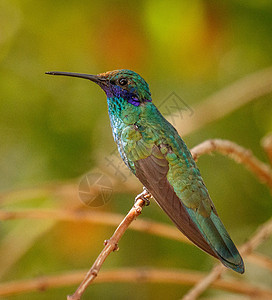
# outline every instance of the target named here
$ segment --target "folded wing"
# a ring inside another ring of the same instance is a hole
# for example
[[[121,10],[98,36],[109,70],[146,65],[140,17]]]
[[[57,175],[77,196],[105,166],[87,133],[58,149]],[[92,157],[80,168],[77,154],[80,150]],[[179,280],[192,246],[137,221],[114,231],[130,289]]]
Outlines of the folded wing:
[[[168,181],[167,176],[169,169],[169,165],[167,160],[161,153],[158,147],[154,146],[152,150],[152,154],[146,158],[135,161],[134,164],[136,175],[145,187],[147,188],[161,208],[165,211],[181,232],[200,248],[215,257],[221,260],[224,265],[240,273],[244,273],[244,267],[242,259],[239,253],[218,216],[215,209],[211,212],[209,217],[206,217],[200,214],[195,210],[186,207],[182,201],[175,192],[173,187]]]

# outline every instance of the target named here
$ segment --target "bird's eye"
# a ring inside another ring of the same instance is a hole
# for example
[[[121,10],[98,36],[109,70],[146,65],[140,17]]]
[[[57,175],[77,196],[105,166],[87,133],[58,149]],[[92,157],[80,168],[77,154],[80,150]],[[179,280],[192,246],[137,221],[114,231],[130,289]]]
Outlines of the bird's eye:
[[[125,78],[121,78],[119,81],[119,85],[124,86],[128,83],[128,80]]]

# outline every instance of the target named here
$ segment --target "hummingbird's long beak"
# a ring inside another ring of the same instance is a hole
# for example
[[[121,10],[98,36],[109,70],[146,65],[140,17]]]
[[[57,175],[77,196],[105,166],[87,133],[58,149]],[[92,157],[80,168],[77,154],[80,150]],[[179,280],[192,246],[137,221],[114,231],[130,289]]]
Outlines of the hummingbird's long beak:
[[[90,80],[100,85],[106,85],[107,80],[104,78],[97,75],[83,74],[79,73],[63,72],[54,71],[52,72],[46,72],[45,74],[53,75],[57,75],[68,76],[81,78]]]

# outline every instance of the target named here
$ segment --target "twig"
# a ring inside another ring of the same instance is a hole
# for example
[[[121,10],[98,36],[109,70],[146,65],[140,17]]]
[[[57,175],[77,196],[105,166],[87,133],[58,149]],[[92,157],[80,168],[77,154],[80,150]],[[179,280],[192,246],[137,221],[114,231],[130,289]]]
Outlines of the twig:
[[[208,140],[198,145],[191,150],[192,155],[195,160],[200,156],[204,154],[209,154],[215,151],[227,156],[228,156],[237,162],[242,164],[255,175],[256,175],[258,179],[262,182],[267,184],[272,191],[272,169],[266,164],[259,160],[253,155],[251,151],[242,147],[238,145],[233,142],[226,140],[214,139],[212,140]]]
[[[262,242],[266,240],[271,236],[272,232],[272,218],[270,219],[259,227],[255,232],[255,233],[249,241],[244,244],[240,247],[240,253],[244,255],[248,255],[248,254],[252,253],[252,251],[258,247]]]
[[[227,269],[220,265],[214,267],[212,271],[202,280],[197,283],[182,299],[185,300],[192,300],[197,299],[197,297],[201,295],[212,283],[213,282],[222,275],[222,273],[226,271]],[[240,248],[240,253],[245,256],[249,254],[255,249],[266,239],[272,234],[272,219],[270,219],[256,230],[255,234],[252,237],[252,238],[241,247]]]
[[[57,198],[64,199],[66,205],[68,200],[75,205],[73,200],[78,200],[78,180],[74,181],[56,181],[49,183],[42,184],[36,187],[23,188],[19,188],[12,190],[8,191],[0,192],[0,201],[1,207],[7,203],[13,203],[36,198],[43,196],[53,197],[52,195]],[[134,193],[139,190],[138,186],[128,181],[122,182],[115,176],[109,173],[105,174],[105,175],[109,176],[112,182],[114,190],[121,193],[125,191],[128,192]],[[95,195],[99,193],[99,191],[94,185],[89,187],[91,193]],[[101,173],[101,169],[94,168],[89,172],[96,172]],[[78,201],[76,201],[76,206],[78,206]]]
[[[52,219],[60,221],[83,222],[94,224],[106,225],[113,226],[118,226],[124,217],[121,214],[104,212],[92,211],[88,210],[88,211],[52,209],[28,209],[30,210],[10,211],[4,210],[0,210],[0,220],[8,220],[25,219],[23,218],[32,219]],[[171,225],[161,223],[147,220],[139,219],[138,221],[131,224],[129,228],[130,229],[171,239],[187,243],[191,243],[177,228]]]
[[[12,220],[28,218],[29,219],[54,219],[60,221],[83,222],[94,224],[114,226],[118,226],[123,218],[122,214],[104,212],[88,211],[60,210],[33,209],[28,210],[18,211],[8,211],[0,210],[0,220]],[[174,226],[152,221],[140,219],[130,224],[128,229],[143,232],[149,234],[158,236],[191,244],[191,242]],[[253,253],[248,256],[248,258],[251,262],[265,268],[272,269],[272,260],[257,253]]]
[[[28,252],[36,241],[38,239],[52,229],[54,225],[54,220],[42,220],[34,226],[32,221],[28,220],[20,220],[15,223],[5,235],[1,237],[0,250],[0,279],[21,259],[24,254]],[[46,207],[51,200],[47,199],[40,208]],[[22,227],[27,233],[22,240]],[[20,247],[17,245],[20,244]]]
[[[184,270],[166,269],[132,268],[121,269],[102,271],[95,281],[96,283],[115,282],[145,282],[165,284],[193,285],[205,278],[206,274],[202,272]],[[0,284],[0,296],[5,297],[35,291],[43,291],[50,288],[54,288],[78,284],[82,279],[86,273],[86,271],[76,271],[58,275],[40,277],[33,279],[14,281]],[[218,289],[261,298],[265,298],[272,297],[272,290],[258,287],[241,281],[236,279],[217,279],[212,283],[212,287]]]
[[[188,134],[201,128],[210,123],[220,119],[243,106],[262,96],[272,92],[272,68],[270,67],[246,76],[242,78],[205,99],[193,108],[194,114],[184,122],[183,118],[176,118],[175,117],[176,113],[168,119],[175,118],[175,122],[176,128],[182,132],[182,136],[188,135]]]
[[[261,142],[262,146],[266,152],[267,155],[270,161],[271,166],[272,164],[272,133],[270,133],[270,134],[264,137]]]
[[[250,253],[247,257],[247,259],[251,262],[271,271],[272,273],[272,260],[271,258],[259,253]]]
[[[221,265],[216,265],[218,266],[214,267],[212,271],[195,285],[195,287],[190,290],[182,299],[183,300],[190,300],[197,299],[197,297],[203,293],[211,284],[220,278],[221,274],[225,271],[225,267],[224,267]]]
[[[137,200],[132,208],[123,220],[115,231],[111,238],[105,242],[105,246],[99,255],[91,268],[88,272],[86,276],[76,291],[73,295],[67,296],[67,300],[79,300],[84,292],[88,286],[96,277],[102,266],[102,265],[111,252],[118,250],[118,243],[128,227],[135,218],[141,213],[142,209],[148,199],[152,196],[145,191],[136,197]]]
[[[33,227],[33,223],[28,220],[20,222],[13,228],[1,239],[0,250],[0,278],[4,277],[8,272],[32,247],[36,240],[51,230],[54,224],[54,221],[50,220],[40,222]],[[27,234],[22,240],[22,227]],[[20,245],[20,247],[17,246]]]

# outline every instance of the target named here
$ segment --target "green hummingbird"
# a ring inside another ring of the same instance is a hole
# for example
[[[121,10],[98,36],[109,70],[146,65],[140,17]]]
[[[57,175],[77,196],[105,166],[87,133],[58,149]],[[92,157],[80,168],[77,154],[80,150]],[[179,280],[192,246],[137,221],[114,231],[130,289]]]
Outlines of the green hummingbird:
[[[121,156],[126,165],[150,193],[158,204],[170,218],[181,232],[200,248],[218,259],[227,267],[239,273],[244,273],[244,262],[220,219],[199,171],[188,148],[176,130],[162,115],[152,102],[151,94],[147,82],[138,74],[130,70],[122,69],[94,75],[64,72],[49,72],[45,74],[70,76],[88,79],[100,86],[107,95],[108,110],[113,136]]]

